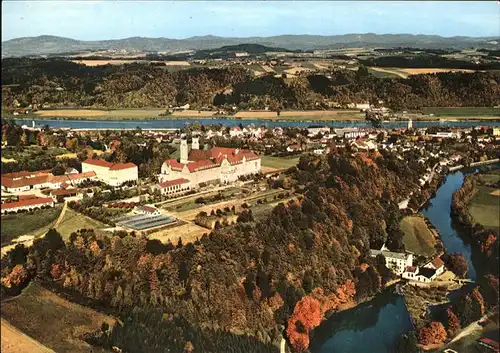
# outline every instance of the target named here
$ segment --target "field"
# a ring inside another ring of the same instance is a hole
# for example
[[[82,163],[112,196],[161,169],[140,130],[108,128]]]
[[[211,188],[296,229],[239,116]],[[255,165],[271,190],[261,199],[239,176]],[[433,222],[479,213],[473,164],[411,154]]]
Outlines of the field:
[[[175,227],[168,228],[148,235],[148,239],[155,239],[159,240],[164,243],[172,242],[173,244],[177,244],[178,239],[181,238],[184,245],[190,242],[193,242],[202,237],[204,233],[209,233],[209,230],[193,223],[185,223],[185,224]]]
[[[493,116],[500,117],[500,108],[480,107],[454,107],[448,108],[432,107],[423,108],[424,114],[433,114],[436,116],[447,116],[451,117],[470,116],[474,115],[481,116]]]
[[[114,119],[118,118],[129,119],[135,119],[156,118],[160,113],[164,113],[166,109],[156,108],[154,109],[123,109],[111,110],[89,109],[55,109],[39,110],[34,114],[43,117],[64,117],[68,118],[105,119]]]
[[[397,72],[394,70],[385,70],[384,68],[374,67],[369,67],[368,69],[369,73],[377,77],[382,78],[404,78],[406,77],[403,73]]]
[[[3,319],[1,319],[1,352],[6,353],[23,353],[27,352],[34,353],[45,353],[54,352],[39,343],[9,324]]]
[[[94,66],[113,65],[117,65],[128,64],[136,62],[159,63],[163,63],[167,66],[190,66],[190,63],[186,61],[146,61],[138,59],[124,60],[118,60],[114,59],[108,60],[73,60],[73,62],[78,64],[82,64],[86,66]]]
[[[479,192],[469,204],[468,206],[468,210],[470,214],[478,224],[479,223],[486,228],[500,228],[500,221],[499,217],[500,211],[500,197],[491,193],[496,191],[498,194],[498,189],[491,188],[487,187],[479,187]]]
[[[1,230],[2,234],[1,241],[1,245],[8,244],[13,239],[26,234],[37,236],[45,233],[56,220],[61,212],[61,207],[52,208],[43,210],[36,210],[31,214],[27,213],[23,214],[6,215],[1,217]],[[8,237],[4,237],[3,234],[8,234]]]
[[[405,78],[411,75],[426,74],[430,73],[453,72],[474,72],[474,70],[462,69],[457,69],[435,68],[395,68],[369,67],[369,70],[373,72],[374,71],[383,73],[392,74],[400,77]]]
[[[261,163],[262,167],[271,169],[267,171],[271,171],[283,169],[287,169],[291,167],[296,166],[301,156],[281,157],[277,157],[262,155],[261,158]]]
[[[21,159],[25,157],[29,157],[35,153],[43,152],[45,154],[53,156],[58,156],[69,153],[68,149],[56,147],[50,147],[46,149],[48,150],[43,150],[41,146],[37,146],[33,145],[34,146],[28,146],[23,149],[22,152],[16,151],[12,148],[8,147],[6,148],[2,148],[2,162],[6,163],[5,162],[5,158],[10,162],[14,162]]]
[[[428,227],[423,217],[413,216],[409,216],[402,219],[400,226],[404,234],[403,242],[404,242],[406,250],[410,251],[418,255],[422,255],[428,257],[430,257],[436,253],[434,246],[436,242],[432,232]]]
[[[62,235],[63,239],[67,239],[72,232],[75,232],[80,229],[97,229],[104,228],[108,227],[108,226],[98,221],[76,212],[68,208],[67,208],[64,215],[60,222],[56,227],[56,230]]]
[[[78,338],[82,334],[99,329],[103,322],[107,322],[110,326],[114,325],[115,320],[111,317],[104,315],[93,310],[70,302],[58,296],[35,283],[31,283],[19,296],[2,302],[1,315],[14,326],[40,343],[57,352],[73,352],[78,353],[99,352],[105,351],[91,346]],[[2,329],[2,337],[4,333]]]
[[[357,110],[312,110],[310,111],[281,111],[280,116],[277,116],[277,113],[272,111],[244,111],[238,112],[234,115],[236,118],[249,119],[268,119],[291,120],[360,120],[365,119],[365,115]]]

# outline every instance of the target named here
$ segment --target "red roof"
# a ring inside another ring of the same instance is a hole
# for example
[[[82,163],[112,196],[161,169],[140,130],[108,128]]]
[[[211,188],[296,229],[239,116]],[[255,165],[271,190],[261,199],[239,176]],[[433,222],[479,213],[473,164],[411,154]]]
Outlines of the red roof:
[[[189,183],[189,180],[181,178],[177,179],[171,180],[158,184],[162,188],[170,187],[168,186],[181,185],[187,183]]]
[[[119,170],[138,167],[134,164],[129,162],[130,163],[113,163],[100,159],[88,159],[81,163],[84,163],[97,166],[109,168],[111,170]]]
[[[218,166],[219,165],[215,163],[210,160],[200,160],[202,161],[198,161],[190,163],[187,164],[187,169],[188,167],[189,172],[194,172],[199,170],[213,168]]]
[[[34,172],[25,171],[10,173],[2,174],[2,178],[14,179],[26,177],[39,176],[51,174],[51,170],[49,168],[48,170],[32,171]]]
[[[119,163],[113,164],[110,168],[110,170],[120,170],[132,168],[136,168],[138,167],[134,164],[130,162],[128,163]]]
[[[407,272],[415,273],[417,271],[417,267],[413,266],[408,266],[406,269]]]
[[[97,166],[110,168],[110,167],[114,164],[101,159],[88,159],[82,162],[83,163],[94,165]]]
[[[47,198],[39,198],[24,200],[16,202],[1,204],[1,208],[2,210],[7,209],[11,209],[21,207],[23,206],[38,205],[50,203],[52,204],[53,203],[53,199],[49,197]]]
[[[46,183],[50,175],[41,175],[43,176],[39,176],[28,178],[15,179],[4,178],[2,175],[1,182],[2,186],[6,187],[7,188],[17,188],[21,187],[34,185]]]
[[[51,193],[52,196],[67,195],[77,194],[79,191],[79,189],[68,189],[64,190],[52,190]]]
[[[182,170],[184,166],[185,165],[178,162],[178,161],[174,159],[172,159],[164,161],[164,163],[171,167],[173,169]]]
[[[37,196],[33,194],[30,194],[26,195],[18,195],[18,201],[33,199],[36,199],[37,197]]]
[[[479,341],[487,345],[493,347],[497,352],[500,347],[498,342],[493,340],[489,338],[484,337],[484,338],[479,339]]]
[[[444,266],[444,262],[439,258],[441,257],[436,257],[431,263],[434,267],[434,268],[438,269],[439,268],[442,266]]]
[[[70,180],[73,180],[86,178],[96,176],[96,173],[93,171],[89,171],[87,172],[67,175]]]

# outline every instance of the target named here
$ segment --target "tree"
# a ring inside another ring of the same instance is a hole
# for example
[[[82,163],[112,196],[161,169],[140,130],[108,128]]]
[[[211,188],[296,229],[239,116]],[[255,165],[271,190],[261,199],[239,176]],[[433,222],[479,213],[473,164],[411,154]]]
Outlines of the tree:
[[[451,308],[447,308],[447,323],[446,321],[447,331],[448,337],[452,337],[456,335],[460,329],[460,321]]]
[[[423,345],[434,345],[443,343],[447,339],[447,334],[445,329],[442,323],[434,321],[427,326],[420,329],[419,334],[419,343]]]
[[[452,254],[444,255],[443,258],[447,268],[459,277],[463,278],[467,275],[468,269],[468,265],[464,255],[459,253],[456,253]]]

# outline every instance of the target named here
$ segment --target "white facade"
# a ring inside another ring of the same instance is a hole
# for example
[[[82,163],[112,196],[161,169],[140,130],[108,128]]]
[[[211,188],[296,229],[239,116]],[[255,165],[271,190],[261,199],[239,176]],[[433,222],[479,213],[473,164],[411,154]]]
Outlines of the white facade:
[[[407,267],[411,267],[413,263],[413,254],[391,252],[386,250],[370,250],[371,257],[375,257],[380,254],[384,256],[386,263],[386,267],[392,270],[396,275],[402,275],[405,271]]]
[[[88,159],[82,163],[82,173],[91,172],[95,172],[97,179],[98,179],[107,184],[113,186],[119,186],[129,181],[138,181],[138,167],[132,163],[118,163],[114,164],[103,160],[94,160]]]
[[[241,176],[258,174],[261,169],[261,158],[251,151],[226,148],[215,147],[210,150],[205,151],[197,150],[192,151],[198,153],[197,160],[188,160],[184,164],[182,158],[179,162],[175,160],[168,160],[163,163],[159,177],[160,183],[181,179],[187,180],[190,184],[190,188],[195,187],[202,183],[219,183],[226,184],[236,181]],[[182,152],[182,143],[181,145],[181,154]]]

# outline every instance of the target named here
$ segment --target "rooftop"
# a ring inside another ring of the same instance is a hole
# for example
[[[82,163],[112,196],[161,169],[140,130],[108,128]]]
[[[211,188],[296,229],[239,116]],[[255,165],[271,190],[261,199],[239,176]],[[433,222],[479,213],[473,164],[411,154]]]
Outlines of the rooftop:
[[[1,208],[2,210],[7,209],[11,209],[26,206],[35,205],[39,205],[49,203],[53,203],[53,199],[50,197],[46,198],[41,198],[27,199],[15,202],[1,204]]]
[[[390,258],[402,260],[406,260],[410,255],[410,254],[403,253],[399,253],[388,251],[374,250],[372,249],[370,250],[371,256],[375,257],[380,254],[387,258]]]

